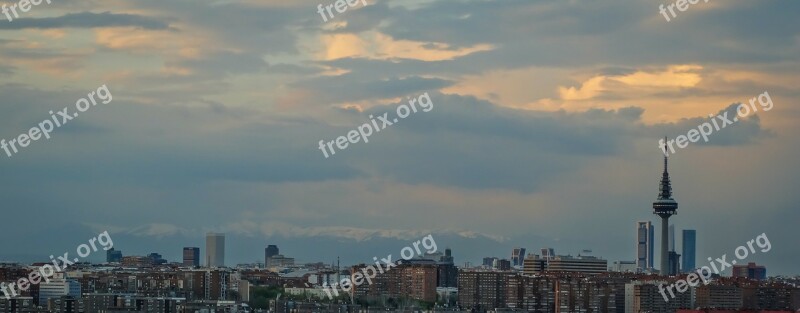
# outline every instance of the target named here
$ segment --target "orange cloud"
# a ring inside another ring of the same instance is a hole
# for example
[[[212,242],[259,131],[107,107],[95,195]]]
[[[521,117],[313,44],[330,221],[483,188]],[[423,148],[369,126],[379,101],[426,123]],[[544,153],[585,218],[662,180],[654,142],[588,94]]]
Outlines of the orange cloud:
[[[317,59],[330,60],[348,57],[355,57],[385,60],[398,59],[415,59],[425,61],[431,61],[450,60],[477,52],[494,50],[493,46],[486,44],[481,44],[470,47],[460,48],[454,48],[444,43],[432,42],[422,42],[406,40],[396,40],[390,36],[376,32],[369,32],[360,34],[340,34],[322,35],[320,40],[322,43],[321,52],[317,54]]]

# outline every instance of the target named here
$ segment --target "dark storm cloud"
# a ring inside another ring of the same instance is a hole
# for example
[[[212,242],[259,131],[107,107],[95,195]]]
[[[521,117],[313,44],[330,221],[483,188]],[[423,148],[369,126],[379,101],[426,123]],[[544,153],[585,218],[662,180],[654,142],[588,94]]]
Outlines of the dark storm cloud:
[[[771,1],[748,6],[746,1],[729,1],[711,9],[682,11],[680,18],[668,23],[658,13],[658,3],[614,0],[594,2],[508,0],[510,1],[439,1],[415,10],[398,7],[390,9],[383,3],[365,9],[347,25],[355,31],[374,26],[379,21],[388,21],[379,29],[397,39],[448,43],[455,48],[485,43],[497,45],[497,50],[446,62],[445,67],[465,72],[490,68],[513,68],[521,66],[586,66],[601,63],[625,64],[629,66],[694,62],[777,62],[797,53],[796,37],[800,28],[800,20],[787,16],[800,9],[800,3],[789,1]]]
[[[681,135],[685,135],[692,129],[697,129],[699,125],[706,123],[713,127],[715,120],[720,127],[719,131],[715,128],[708,141],[700,140],[690,145],[707,146],[733,146],[749,144],[756,142],[761,138],[773,135],[772,131],[763,128],[761,124],[760,114],[770,114],[765,112],[758,112],[745,118],[737,117],[737,108],[740,104],[736,103],[710,115],[713,117],[704,117],[686,118],[673,123],[654,125],[652,128],[654,135],[658,135],[659,132],[665,136],[672,138]],[[726,124],[723,118],[730,120],[733,124]],[[762,109],[757,102],[755,107]],[[738,118],[739,121],[733,122],[733,118]]]
[[[380,99],[399,97],[426,90],[437,90],[454,84],[447,80],[434,78],[412,77],[400,78],[394,77],[381,79],[368,73],[346,74],[338,76],[324,76],[313,78],[296,83],[293,87],[309,90],[316,94],[318,100],[321,104],[328,105],[332,103],[352,102],[356,101]]]
[[[385,175],[405,183],[417,184],[422,183],[480,189],[488,188],[509,189],[524,192],[534,192],[553,177],[579,169],[590,156],[616,155],[629,144],[631,133],[635,130],[640,111],[627,109],[616,112],[594,110],[584,113],[540,112],[503,108],[469,97],[451,96],[430,92],[434,107],[430,112],[420,111],[376,134],[368,145],[358,144],[334,157],[349,159],[370,169],[379,170]],[[368,122],[367,115],[383,116],[384,111],[394,115],[396,105],[374,107],[363,113],[363,121]]]
[[[252,73],[257,73],[267,68],[268,64],[258,54],[246,53],[221,52],[199,59],[184,60],[169,62],[167,65],[190,68],[193,70],[193,78],[213,78],[217,79],[224,76],[229,75]]]
[[[155,18],[140,15],[126,14],[117,14],[109,12],[97,13],[85,12],[79,13],[72,13],[57,17],[39,18],[22,18],[16,19],[11,23],[0,23],[0,29],[10,30],[34,28],[39,29],[70,28],[89,28],[112,27],[137,27],[145,29],[156,29],[161,30],[169,28],[169,23]]]

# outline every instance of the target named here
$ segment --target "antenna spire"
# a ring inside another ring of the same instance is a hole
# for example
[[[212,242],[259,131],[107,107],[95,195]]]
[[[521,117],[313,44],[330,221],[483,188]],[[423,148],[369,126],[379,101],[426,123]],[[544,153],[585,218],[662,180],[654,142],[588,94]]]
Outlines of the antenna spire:
[[[667,140],[667,136],[664,139],[664,170],[663,172],[659,190],[659,200],[672,199],[672,192],[671,183],[668,171],[668,163]]]

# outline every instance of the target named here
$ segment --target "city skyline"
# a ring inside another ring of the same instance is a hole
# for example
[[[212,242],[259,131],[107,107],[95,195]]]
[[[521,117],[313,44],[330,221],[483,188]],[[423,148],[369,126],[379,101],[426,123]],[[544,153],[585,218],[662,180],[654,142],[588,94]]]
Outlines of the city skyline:
[[[457,259],[477,262],[489,254],[506,258],[516,245],[532,251],[545,247],[576,255],[586,248],[610,261],[635,259],[633,223],[656,220],[650,205],[656,200],[662,153],[658,141],[665,136],[677,140],[707,122],[735,116],[741,102],[760,110],[720,129],[670,155],[670,173],[682,211],[669,219],[679,229],[697,229],[696,259],[717,258],[758,234],[768,232],[775,249],[753,261],[768,266],[770,275],[796,274],[800,253],[793,223],[800,218],[792,192],[800,183],[800,169],[793,165],[800,156],[800,86],[797,1],[708,1],[665,21],[656,3],[613,0],[598,2],[508,0],[504,1],[384,0],[353,7],[322,22],[316,1],[187,1],[85,0],[40,5],[0,25],[0,141],[17,140],[18,153],[0,152],[0,195],[4,224],[0,260],[41,261],[107,229],[126,256],[156,252],[171,260],[181,260],[182,247],[201,247],[204,262],[206,232],[226,233],[226,265],[264,260],[264,244],[277,244],[297,261],[368,260],[430,232],[447,239]],[[424,94],[430,97],[431,111],[418,111],[364,140],[325,158],[317,143],[334,141],[399,109]],[[32,129],[68,120],[48,135],[21,146]],[[768,92],[775,107],[767,111],[751,100]],[[68,107],[80,117],[57,114]],[[90,105],[91,110],[78,112],[74,104]]]
[[[794,195],[800,179],[800,21],[800,0],[669,0],[665,3],[623,0],[3,0],[0,9],[0,223],[0,313],[286,313],[399,312],[698,313],[709,311],[800,313],[800,247],[795,222],[800,219]]]

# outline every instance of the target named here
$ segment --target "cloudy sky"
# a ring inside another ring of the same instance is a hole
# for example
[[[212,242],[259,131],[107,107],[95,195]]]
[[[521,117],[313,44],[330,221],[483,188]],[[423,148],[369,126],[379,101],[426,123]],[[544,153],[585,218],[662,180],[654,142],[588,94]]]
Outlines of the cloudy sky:
[[[459,264],[492,255],[508,257],[512,247],[554,247],[559,254],[575,254],[586,248],[612,261],[634,259],[636,220],[656,220],[652,210],[663,165],[657,138],[681,135],[717,114],[767,91],[775,105],[711,135],[708,143],[692,144],[671,156],[670,169],[680,213],[672,219],[678,229],[698,229],[698,264],[733,250],[763,232],[769,236],[773,249],[747,258],[767,266],[769,274],[800,274],[796,202],[800,153],[800,58],[800,3],[792,0],[714,0],[693,5],[668,23],[658,12],[659,1],[497,0],[369,0],[324,23],[316,8],[328,0],[56,0],[34,7],[11,22],[0,19],[0,137],[9,141],[105,83],[113,95],[113,102],[98,105],[12,157],[0,157],[1,259],[16,260],[69,251],[95,234],[108,229],[126,255],[157,251],[176,261],[183,246],[203,246],[205,231],[228,233],[228,264],[259,260],[266,244],[278,244],[285,253],[304,261],[329,261],[338,256],[353,262],[395,250],[430,232],[440,236],[439,246],[452,246]],[[317,143],[335,138],[426,91],[435,105],[430,112],[419,112],[326,160]]]

